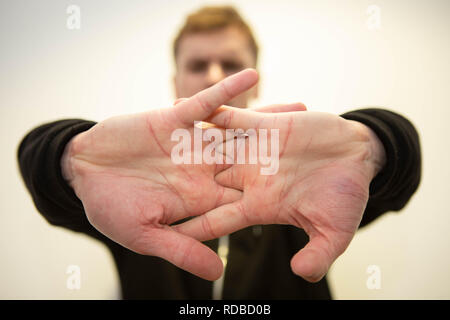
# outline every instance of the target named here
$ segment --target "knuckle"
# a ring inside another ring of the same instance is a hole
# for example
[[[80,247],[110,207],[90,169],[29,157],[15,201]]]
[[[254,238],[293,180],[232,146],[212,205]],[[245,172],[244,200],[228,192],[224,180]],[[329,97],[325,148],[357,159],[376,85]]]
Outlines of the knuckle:
[[[208,112],[211,110],[212,106],[210,102],[205,98],[203,94],[200,93],[196,95],[196,100],[199,105],[204,112]]]
[[[230,91],[230,90],[226,84],[226,82],[220,82],[219,85],[221,87],[219,87],[222,92],[223,96],[224,96],[224,100],[226,101],[232,98],[233,96]]]
[[[204,215],[202,218],[202,229],[204,234],[206,238],[210,239],[214,239],[218,237],[217,236],[211,226],[208,216]]]

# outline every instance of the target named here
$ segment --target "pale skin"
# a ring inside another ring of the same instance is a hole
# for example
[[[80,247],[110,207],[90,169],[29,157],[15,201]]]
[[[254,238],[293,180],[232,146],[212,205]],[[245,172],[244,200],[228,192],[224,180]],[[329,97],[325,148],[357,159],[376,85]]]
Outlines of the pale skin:
[[[310,238],[310,242],[291,259],[291,267],[294,273],[311,282],[316,282],[323,278],[331,265],[348,246],[360,223],[369,195],[369,183],[384,165],[385,159],[384,150],[377,137],[366,126],[354,121],[349,121],[332,114],[316,112],[290,112],[274,114],[258,114],[250,111],[227,107],[223,107],[207,120],[221,127],[237,129],[269,129],[279,128],[279,143],[280,147],[279,170],[275,175],[261,175],[260,164],[235,164],[230,168],[216,175],[215,180],[223,186],[243,191],[243,197],[235,202],[221,206],[207,213],[175,227],[178,231],[203,241],[219,237],[252,225],[271,224],[289,224],[305,230]]]
[[[63,174],[82,202],[88,219],[93,226],[112,240],[137,253],[158,256],[189,272],[208,280],[219,279],[223,269],[222,262],[215,253],[199,241],[223,235],[251,224],[288,223],[305,229],[312,239],[323,240],[310,242],[318,253],[310,260],[311,251],[307,247],[294,257],[291,264],[294,272],[309,281],[319,280],[337,256],[346,248],[358,225],[368,196],[368,184],[385,161],[383,147],[370,129],[361,124],[332,115],[303,112],[306,108],[300,103],[271,106],[256,110],[265,112],[263,118],[256,112],[220,106],[224,104],[245,109],[251,99],[257,97],[257,72],[249,69],[235,77],[228,77],[242,69],[254,67],[255,63],[244,36],[232,28],[209,33],[189,35],[182,40],[177,61],[177,70],[174,80],[176,95],[178,99],[173,107],[108,119],[72,139],[66,148],[62,161]],[[216,165],[175,165],[170,158],[170,149],[176,143],[169,140],[171,132],[179,127],[193,130],[193,121],[206,119],[220,127],[274,126],[280,129],[280,140],[285,141],[278,174],[270,177],[257,175],[255,166],[234,166],[230,168]],[[182,218],[201,216],[203,220],[196,218],[187,223],[177,226],[170,225]],[[288,112],[281,117],[274,119],[266,112]],[[322,210],[324,189],[327,193],[328,210]],[[232,109],[245,112],[229,121]],[[349,191],[340,195],[338,185],[348,187]],[[277,208],[269,202],[284,199]],[[239,68],[230,67],[233,63],[240,64]],[[264,202],[258,203],[258,197],[264,197]],[[332,211],[333,204],[341,209]],[[322,177],[336,177],[332,181]],[[346,205],[352,210],[342,210]],[[330,256],[323,260],[323,254]]]
[[[305,229],[312,241],[291,260],[292,271],[312,283],[320,280],[334,261],[348,246],[360,222],[368,197],[368,188],[371,180],[385,163],[384,148],[371,129],[362,124],[329,114],[302,113],[293,115],[283,114],[261,116],[241,110],[221,108],[209,121],[222,127],[243,129],[260,127],[280,129],[280,140],[284,141],[279,172],[273,176],[262,176],[258,166],[238,165],[217,175],[216,182],[244,192],[243,199],[212,211],[179,227],[181,231],[202,240],[213,239],[254,224],[286,223]],[[255,61],[244,34],[235,28],[230,27],[206,34],[201,33],[186,36],[180,44],[175,81],[177,97],[188,96],[224,78],[232,71],[229,66],[255,67]],[[247,106],[249,100],[258,96],[258,86],[227,103],[235,107]],[[344,194],[339,191],[339,187],[348,189]],[[345,206],[349,206],[352,210],[344,210]]]
[[[213,86],[169,108],[158,109],[143,113],[113,117],[97,124],[89,130],[74,137],[67,146],[62,159],[63,175],[82,202],[89,222],[99,231],[114,241],[131,250],[141,254],[158,256],[189,272],[208,280],[219,279],[223,269],[222,262],[214,252],[199,241],[175,231],[170,225],[179,220],[204,213],[218,206],[238,199],[241,195],[240,191],[224,187],[215,182],[214,177],[224,167],[217,165],[175,165],[171,159],[171,149],[177,143],[171,140],[171,134],[175,129],[182,128],[193,131],[194,121],[205,119],[223,104],[256,84],[258,76],[255,70],[249,69],[227,78]],[[259,110],[264,112],[297,111],[306,109],[301,103],[270,106]]]
[[[174,76],[174,85],[177,98],[187,98],[202,90],[203,90],[233,74],[246,68],[256,68],[256,64],[254,55],[249,47],[247,38],[236,27],[228,27],[223,29],[206,33],[204,32],[186,35],[181,40],[179,46],[179,51],[176,61],[176,73]],[[258,82],[255,86],[227,102],[227,105],[242,108],[247,108],[251,100],[258,97]]]

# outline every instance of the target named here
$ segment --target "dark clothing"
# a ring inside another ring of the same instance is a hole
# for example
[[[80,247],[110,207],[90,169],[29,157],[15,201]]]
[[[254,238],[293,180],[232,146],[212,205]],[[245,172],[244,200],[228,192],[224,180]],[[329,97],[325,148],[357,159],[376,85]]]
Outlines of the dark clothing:
[[[96,123],[78,119],[68,119],[41,125],[28,133],[19,146],[18,157],[22,176],[38,210],[49,223],[92,236],[105,244],[112,254],[117,267],[124,299],[212,299],[212,282],[206,281],[186,272],[159,258],[137,254],[114,242],[100,233],[88,222],[81,202],[62,176],[60,162],[65,146],[73,136],[92,127]],[[223,299],[330,299],[331,295],[325,278],[318,283],[312,284],[293,274],[290,268],[290,261],[294,254],[308,243],[308,237],[301,229],[284,225],[265,225],[259,235],[253,234],[253,226],[230,235],[229,252],[224,284]],[[413,125],[405,118],[395,113],[381,109],[365,109],[345,113],[342,117],[364,123],[375,132],[383,144],[387,154],[387,164],[370,184],[370,197],[360,227],[366,225],[385,212],[401,210],[417,189],[421,178],[421,155],[419,137]],[[217,250],[218,240],[206,241],[207,246]]]

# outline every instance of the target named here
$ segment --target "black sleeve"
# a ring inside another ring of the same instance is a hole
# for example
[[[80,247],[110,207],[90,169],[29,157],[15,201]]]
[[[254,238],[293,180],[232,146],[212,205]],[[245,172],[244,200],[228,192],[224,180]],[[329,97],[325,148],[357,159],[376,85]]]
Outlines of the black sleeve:
[[[48,123],[40,126],[30,131],[23,139],[18,147],[17,154],[21,175],[37,209],[50,224],[67,228],[74,231],[87,234],[109,245],[111,241],[92,226],[86,217],[82,203],[62,176],[60,161],[66,145],[72,137],[92,127],[96,122],[75,119],[69,119]]]
[[[369,199],[360,226],[363,227],[384,213],[390,211],[399,211],[404,207],[417,189],[419,185],[421,177],[421,151],[419,137],[415,128],[409,120],[402,116],[389,110],[372,108],[353,111],[340,115],[345,119],[358,121],[366,125],[374,131],[382,143],[385,149],[387,159],[385,166],[372,181],[370,187]]]

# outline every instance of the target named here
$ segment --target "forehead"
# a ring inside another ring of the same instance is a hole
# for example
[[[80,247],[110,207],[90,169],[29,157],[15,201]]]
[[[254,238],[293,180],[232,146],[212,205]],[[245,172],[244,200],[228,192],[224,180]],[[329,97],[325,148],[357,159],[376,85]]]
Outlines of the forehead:
[[[183,36],[180,42],[177,59],[179,63],[182,63],[192,59],[196,59],[200,58],[204,59],[237,58],[241,59],[245,62],[251,63],[254,60],[252,54],[247,37],[238,29],[234,27],[228,27],[214,31],[194,33]]]

